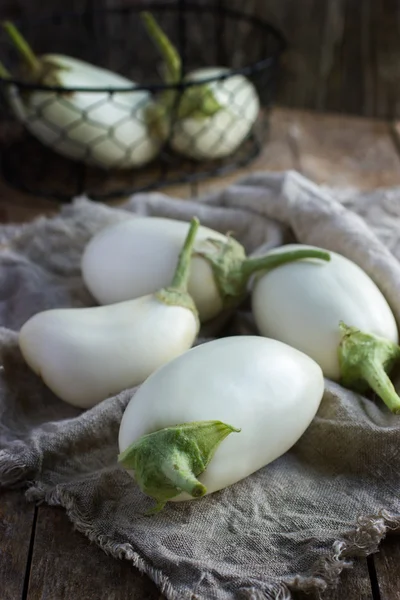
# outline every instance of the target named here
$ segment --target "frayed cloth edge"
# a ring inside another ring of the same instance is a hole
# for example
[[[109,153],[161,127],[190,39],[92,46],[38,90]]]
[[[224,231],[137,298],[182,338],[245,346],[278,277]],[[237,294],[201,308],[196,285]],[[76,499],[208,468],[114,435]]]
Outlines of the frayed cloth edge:
[[[380,544],[389,530],[395,530],[400,529],[400,515],[395,515],[383,509],[375,515],[361,516],[357,519],[355,528],[348,531],[341,540],[337,540],[333,543],[331,551],[315,563],[309,576],[302,576],[298,575],[289,579],[285,579],[285,583],[291,590],[307,592],[315,591],[322,592],[329,588],[338,586],[340,576],[344,568],[352,568],[352,558],[365,557],[378,551]]]
[[[388,531],[400,529],[400,515],[394,515],[382,509],[377,515],[363,516],[359,517],[355,528],[346,533],[343,539],[334,541],[330,553],[318,560],[307,576],[298,575],[288,578],[284,578],[279,582],[267,584],[261,590],[254,587],[238,589],[238,600],[293,600],[292,592],[321,592],[338,585],[341,573],[345,569],[353,568],[351,558],[365,557],[378,551],[379,545]],[[146,573],[168,600],[208,600],[193,593],[178,593],[166,575],[143,559],[130,543],[118,543],[95,531],[91,522],[84,517],[77,507],[74,498],[64,490],[56,488],[49,490],[40,483],[30,481],[26,493],[27,500],[39,503],[44,502],[52,506],[60,506],[66,509],[66,513],[76,530],[84,534],[91,542],[95,542],[104,552],[118,559],[128,560],[142,573]]]

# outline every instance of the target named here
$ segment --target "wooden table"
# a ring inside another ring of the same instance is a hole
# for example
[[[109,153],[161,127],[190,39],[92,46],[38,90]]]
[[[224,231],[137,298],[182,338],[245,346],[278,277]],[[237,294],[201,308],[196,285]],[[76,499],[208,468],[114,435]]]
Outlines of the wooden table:
[[[0,491],[0,600],[66,600],[72,598],[83,600],[162,600],[163,596],[146,576],[140,575],[127,561],[119,561],[107,556],[81,534],[74,531],[63,510],[42,505],[38,507],[26,503],[21,491]],[[247,170],[273,170],[296,169],[316,182],[351,188],[370,189],[387,186],[400,185],[400,159],[397,128],[390,123],[359,118],[276,109],[273,114],[270,140],[263,153]],[[324,600],[400,600],[400,536],[391,536],[384,541],[378,554],[355,561],[355,567],[343,574],[339,588],[323,595]],[[32,199],[0,185],[0,219],[4,221],[26,221],[42,213],[52,214],[56,207],[48,201]],[[237,175],[196,185],[175,187],[167,191],[171,194],[185,199],[198,195],[214,186],[224,186],[237,178]],[[313,596],[300,596],[314,600]]]

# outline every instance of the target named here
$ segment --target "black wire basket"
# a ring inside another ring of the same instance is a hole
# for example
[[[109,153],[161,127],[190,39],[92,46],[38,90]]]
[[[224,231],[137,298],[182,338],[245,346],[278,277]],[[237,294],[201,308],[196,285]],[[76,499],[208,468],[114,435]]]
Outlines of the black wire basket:
[[[17,23],[18,27],[37,55],[54,54],[71,56],[116,73],[116,83],[104,85],[102,77],[80,75],[79,85],[67,86],[70,68],[66,68],[62,86],[57,79],[42,85],[26,81],[18,70],[19,58],[4,30],[0,36],[0,59],[9,73],[0,78],[1,106],[0,168],[6,183],[24,192],[65,202],[82,193],[98,201],[121,197],[137,192],[184,182],[193,182],[230,172],[249,163],[259,154],[268,133],[269,112],[276,84],[280,57],[285,45],[282,35],[271,25],[253,16],[232,10],[219,1],[209,4],[179,1],[166,3],[148,2],[102,10],[87,5],[82,12],[56,14],[34,21]],[[181,59],[178,78],[162,81],[168,74],[156,44],[150,38],[140,13],[148,10],[176,48]]]

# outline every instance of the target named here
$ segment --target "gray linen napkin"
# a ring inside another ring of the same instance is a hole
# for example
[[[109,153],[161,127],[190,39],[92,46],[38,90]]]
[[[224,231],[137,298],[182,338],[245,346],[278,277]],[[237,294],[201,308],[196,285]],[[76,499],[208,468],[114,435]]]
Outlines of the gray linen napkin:
[[[400,530],[400,418],[390,413],[382,402],[357,395],[327,380],[325,393],[319,412],[310,427],[291,451],[247,479],[199,501],[169,505],[159,514],[151,518],[143,515],[153,502],[144,496],[130,477],[116,465],[118,428],[123,411],[135,390],[128,390],[83,413],[58,400],[25,365],[17,347],[17,331],[29,316],[45,308],[94,305],[80,277],[80,257],[87,240],[104,226],[135,214],[165,216],[185,220],[196,214],[203,224],[221,231],[231,230],[251,253],[295,239],[342,253],[360,265],[383,290],[400,324],[400,188],[347,198],[343,206],[326,190],[291,172],[281,174],[257,173],[197,201],[180,201],[159,193],[137,194],[121,208],[112,208],[81,198],[62,209],[56,218],[42,218],[20,228],[0,228],[0,360],[0,483],[7,487],[27,486],[27,499],[63,506],[76,527],[114,557],[126,559],[150,576],[169,600],[290,599],[294,590],[322,590],[337,583],[340,572],[351,564],[350,557],[374,552],[388,529]],[[252,332],[251,319],[242,309],[230,324],[229,334]]]

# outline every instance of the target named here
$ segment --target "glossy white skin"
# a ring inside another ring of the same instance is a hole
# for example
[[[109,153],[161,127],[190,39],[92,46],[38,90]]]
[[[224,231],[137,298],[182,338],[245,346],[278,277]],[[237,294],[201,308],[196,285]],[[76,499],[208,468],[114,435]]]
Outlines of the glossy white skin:
[[[181,120],[175,125],[171,142],[172,148],[182,154],[196,160],[218,159],[227,156],[236,150],[251,130],[259,114],[260,102],[254,85],[242,75],[236,75],[220,81],[211,82],[207,84],[213,93],[217,101],[224,107],[211,117],[202,119],[188,118]],[[197,70],[189,74],[185,79],[199,81],[229,72],[227,68],[210,67]]]
[[[97,92],[79,92],[59,96],[56,92],[36,91],[30,95],[29,102],[25,102],[16,87],[9,89],[9,99],[16,115],[32,134],[61,155],[105,168],[123,168],[138,167],[147,163],[156,156],[162,143],[149,135],[144,119],[144,109],[152,103],[150,94],[144,91],[116,92],[110,97],[109,93]],[[66,68],[57,73],[61,87],[73,87],[125,89],[136,85],[132,81],[116,74],[73,58],[59,55],[46,55],[54,62]],[[84,113],[90,116],[90,120],[82,118]],[[113,137],[109,132],[113,127]]]
[[[165,305],[151,295],[111,306],[80,309],[57,309],[39,313],[27,321],[20,331],[19,340],[21,351],[27,363],[44,381],[51,390],[63,400],[78,407],[89,408],[108,397],[130,387],[140,384],[159,367],[188,350],[194,342],[197,332],[196,320],[191,310],[182,307]]]
[[[356,327],[365,332],[378,335],[398,344],[398,332],[394,316],[385,298],[376,285],[364,271],[353,262],[338,254],[330,251],[331,261],[327,262],[308,259],[286,264],[258,277],[255,283],[252,295],[252,306],[255,322],[262,335],[282,341],[306,353],[320,364],[325,376],[333,380],[340,380],[338,349],[341,337],[338,322],[343,321],[346,325]],[[313,246],[287,245],[273,251],[282,252],[290,248],[309,248]]]
[[[109,304],[142,296],[169,285],[172,279],[180,252],[189,228],[189,223],[170,219],[151,217],[136,217],[106,227],[93,237],[87,245],[83,253],[81,265],[83,279],[90,292],[100,304]],[[220,313],[222,309],[222,301],[209,263],[200,257],[192,257],[188,289],[197,307],[201,321],[205,321]],[[223,241],[227,240],[226,236],[213,230],[200,226],[196,235],[194,250],[214,250],[205,240],[209,237]]]
[[[246,477],[285,453],[297,441],[307,428],[317,412],[324,390],[324,382],[321,368],[307,356],[282,343],[256,336],[239,336],[223,338],[195,347],[157,371],[142,385],[128,405],[122,419],[119,434],[120,453],[143,435],[151,433],[163,428],[186,422],[205,420],[218,420],[241,429],[241,433],[231,433],[220,445],[205,472],[197,478],[207,487],[208,494],[228,486]],[[183,493],[173,500],[179,501],[192,499],[188,494]]]

